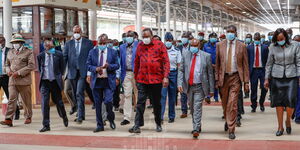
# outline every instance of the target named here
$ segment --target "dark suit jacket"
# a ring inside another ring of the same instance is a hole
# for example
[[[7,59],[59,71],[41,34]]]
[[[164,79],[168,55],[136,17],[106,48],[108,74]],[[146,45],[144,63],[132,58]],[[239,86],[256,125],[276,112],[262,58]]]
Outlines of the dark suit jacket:
[[[116,86],[116,70],[120,69],[119,68],[118,58],[117,53],[114,49],[108,48],[107,49],[107,62],[109,65],[107,69],[108,80],[109,86],[111,90],[115,90]],[[98,74],[96,71],[97,66],[98,68],[99,54],[99,49],[97,48],[93,48],[89,53],[87,61],[88,71],[92,72],[91,73],[91,88],[93,89],[95,86],[96,81]]]
[[[255,62],[254,61],[255,57],[254,54],[255,56],[256,46],[255,48],[254,44],[251,44],[247,46],[248,56],[249,65],[249,69],[250,75],[252,74],[253,66]],[[263,44],[261,46],[261,54],[260,52],[261,58],[263,60],[261,60],[263,68],[265,68],[268,57],[268,51],[269,53],[268,46]]]
[[[77,74],[77,63],[79,63],[79,67],[80,75],[82,78],[86,78],[87,72],[87,67],[86,63],[89,52],[94,47],[92,41],[89,40],[85,38],[82,38],[81,48],[80,53],[78,59],[76,59],[76,55],[75,40],[71,40],[65,43],[65,49],[63,53],[65,65],[66,63],[68,66],[68,71],[67,78],[70,79],[75,79]]]
[[[63,89],[63,82],[62,78],[64,71],[64,61],[62,52],[61,52],[57,50],[56,51],[53,55],[53,65],[54,73],[56,81],[59,86],[62,91]],[[45,57],[46,53],[45,51],[41,53],[37,56],[38,63],[38,67],[40,74],[40,84],[39,88],[41,88],[41,84],[42,78],[44,74],[44,70],[43,68],[45,65]]]

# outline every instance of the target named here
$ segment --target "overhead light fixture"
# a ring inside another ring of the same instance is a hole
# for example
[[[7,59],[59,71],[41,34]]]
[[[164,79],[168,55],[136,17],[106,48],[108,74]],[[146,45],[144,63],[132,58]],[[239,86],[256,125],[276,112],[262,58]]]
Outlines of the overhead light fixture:
[[[226,2],[227,5],[231,5],[231,3],[230,2]]]
[[[242,13],[245,14],[247,12],[243,11]]]

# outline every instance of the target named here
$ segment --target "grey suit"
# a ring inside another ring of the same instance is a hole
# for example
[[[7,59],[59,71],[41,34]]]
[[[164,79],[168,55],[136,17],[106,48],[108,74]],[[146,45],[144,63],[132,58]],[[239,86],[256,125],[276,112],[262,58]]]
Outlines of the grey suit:
[[[290,45],[285,48],[284,49],[279,46],[274,46],[274,44],[271,44],[269,48],[269,55],[268,60],[266,66],[266,73],[265,78],[269,78],[273,77],[278,78],[283,78],[285,74],[286,79],[287,78],[291,78],[300,76],[300,47],[298,42],[291,41],[291,45]]]
[[[188,51],[184,51],[182,55],[182,59],[179,70],[178,75],[178,87],[183,87],[184,92],[187,93],[191,106],[191,111],[193,118],[193,130],[195,131],[199,131],[201,127],[202,109],[202,105],[203,99],[209,96],[209,93],[214,93],[214,79],[213,70],[211,62],[211,58],[210,54],[206,53],[207,52],[199,51],[198,53],[200,57],[200,66],[194,66],[196,67],[200,67],[200,72],[199,76],[200,80],[200,84],[192,85],[188,85],[192,59],[192,53]]]

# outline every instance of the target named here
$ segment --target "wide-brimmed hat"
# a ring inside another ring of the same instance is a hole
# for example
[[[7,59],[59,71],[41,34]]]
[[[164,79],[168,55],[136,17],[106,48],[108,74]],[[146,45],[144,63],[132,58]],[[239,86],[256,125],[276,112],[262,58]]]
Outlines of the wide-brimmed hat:
[[[25,42],[25,39],[22,37],[23,36],[17,33],[12,36],[12,41],[11,39],[10,43],[17,42]]]

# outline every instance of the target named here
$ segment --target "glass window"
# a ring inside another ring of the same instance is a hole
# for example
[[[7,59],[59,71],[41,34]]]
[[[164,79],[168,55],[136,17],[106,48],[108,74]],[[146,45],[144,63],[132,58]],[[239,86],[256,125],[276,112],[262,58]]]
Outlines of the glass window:
[[[31,39],[25,39],[25,41],[24,46],[32,50],[33,50],[33,40]]]
[[[3,9],[0,9],[0,34],[3,34]]]
[[[32,33],[32,7],[17,7],[12,9],[12,20],[13,32],[18,33]]]
[[[88,29],[87,25],[88,23],[87,20],[88,22],[87,16],[87,12],[82,11],[78,11],[78,15],[79,25],[80,25],[82,29],[82,33],[86,35],[87,35],[87,27]]]
[[[54,11],[55,25],[55,33],[58,34],[64,34],[66,33],[65,26],[64,11],[63,9],[56,9],[55,7]]]
[[[73,27],[75,26],[75,22],[76,12],[73,10],[67,10],[67,35],[71,36],[73,33]]]
[[[40,16],[41,32],[43,34],[52,34],[53,18],[53,13],[51,9],[50,8],[40,7]]]

